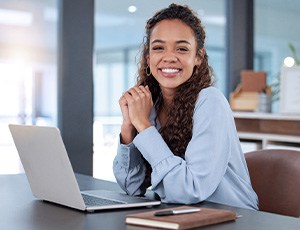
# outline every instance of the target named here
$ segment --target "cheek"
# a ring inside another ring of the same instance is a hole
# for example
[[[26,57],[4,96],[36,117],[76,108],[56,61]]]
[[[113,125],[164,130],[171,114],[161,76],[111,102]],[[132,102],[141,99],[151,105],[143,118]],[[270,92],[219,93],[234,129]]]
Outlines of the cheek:
[[[156,67],[160,59],[159,56],[154,54],[155,55],[150,55],[148,61],[148,65],[153,68]]]
[[[199,64],[198,63],[196,59],[192,58],[190,58],[186,63],[186,64],[189,68],[190,69],[194,69],[195,66]]]
[[[194,69],[197,64],[198,66],[198,64],[195,59],[191,59],[187,62],[186,63],[186,74],[190,76],[193,74]]]

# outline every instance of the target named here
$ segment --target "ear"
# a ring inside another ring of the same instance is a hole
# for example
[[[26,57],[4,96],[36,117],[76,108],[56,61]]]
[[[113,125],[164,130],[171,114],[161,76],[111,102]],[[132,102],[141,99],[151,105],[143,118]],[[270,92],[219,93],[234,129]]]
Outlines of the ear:
[[[196,55],[195,65],[199,66],[200,64],[201,66],[202,61],[206,51],[205,48],[201,48],[203,49],[199,49]]]

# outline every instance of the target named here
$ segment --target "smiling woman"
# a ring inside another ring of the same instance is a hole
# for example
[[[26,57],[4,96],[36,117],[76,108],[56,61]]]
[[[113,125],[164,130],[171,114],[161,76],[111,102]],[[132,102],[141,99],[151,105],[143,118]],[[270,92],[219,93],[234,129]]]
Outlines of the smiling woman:
[[[122,121],[121,111],[118,104],[119,97],[131,86],[135,85],[138,69],[137,63],[141,48],[140,44],[145,34],[144,25],[148,18],[158,9],[166,6],[172,3],[172,0],[153,0],[148,3],[142,1],[138,1],[134,3],[137,9],[134,13],[128,12],[128,7],[132,5],[132,1],[124,0],[111,2],[102,0],[95,0],[95,41],[94,45],[95,49],[94,82],[94,170],[94,176],[101,179],[115,180],[111,167],[112,160],[116,152],[116,147],[118,142],[119,132]],[[214,66],[214,72],[218,79],[215,86],[224,91],[225,89],[225,50],[224,46],[225,30],[225,0],[191,0],[180,2],[188,4],[203,17],[203,20],[209,40],[205,47],[206,51],[209,55],[211,64]],[[148,74],[151,74],[150,68],[147,69]]]
[[[152,186],[152,190],[166,203],[196,203],[206,200],[219,203],[252,209],[257,209],[257,197],[251,186],[246,164],[240,145],[232,113],[227,101],[220,91],[213,87],[212,72],[204,46],[206,35],[201,21],[193,11],[187,6],[173,4],[158,12],[146,23],[146,37],[141,56],[137,84],[124,93],[119,102],[123,118],[117,155],[114,160],[113,168],[116,179],[121,188],[130,195],[143,195],[148,187]]]

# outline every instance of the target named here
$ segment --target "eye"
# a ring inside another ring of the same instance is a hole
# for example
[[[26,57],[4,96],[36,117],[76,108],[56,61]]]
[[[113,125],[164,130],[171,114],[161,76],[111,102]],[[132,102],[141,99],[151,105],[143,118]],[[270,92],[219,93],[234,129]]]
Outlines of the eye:
[[[177,51],[182,52],[187,52],[190,50],[186,47],[179,47],[178,46]]]
[[[158,51],[163,50],[163,47],[161,46],[155,46],[151,48],[153,49],[151,50]]]

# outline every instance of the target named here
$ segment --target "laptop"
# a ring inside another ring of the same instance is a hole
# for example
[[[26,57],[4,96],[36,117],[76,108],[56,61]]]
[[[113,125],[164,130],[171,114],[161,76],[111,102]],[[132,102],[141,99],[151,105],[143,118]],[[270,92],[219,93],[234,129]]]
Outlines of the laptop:
[[[10,124],[9,128],[22,163],[33,194],[36,198],[84,211],[90,211],[125,208],[160,205],[161,201],[153,200],[148,198],[131,196],[118,192],[103,190],[80,191],[79,187],[59,130],[57,127],[49,127],[22,125],[16,125]]]

